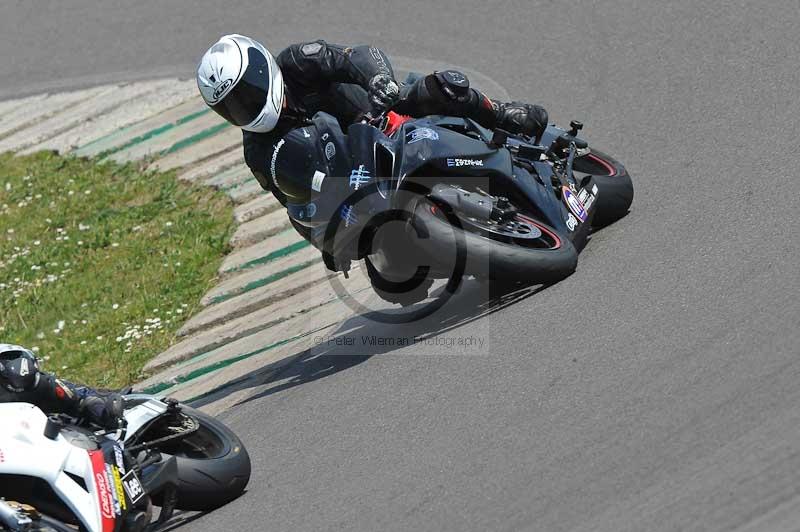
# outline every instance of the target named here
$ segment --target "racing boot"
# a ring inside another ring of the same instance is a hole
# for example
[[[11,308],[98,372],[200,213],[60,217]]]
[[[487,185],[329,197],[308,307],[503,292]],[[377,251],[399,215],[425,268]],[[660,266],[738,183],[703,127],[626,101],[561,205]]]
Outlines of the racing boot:
[[[513,134],[522,134],[537,139],[544,131],[548,123],[548,113],[543,107],[521,102],[502,103],[493,100],[492,105],[494,109],[496,121],[496,127]]]

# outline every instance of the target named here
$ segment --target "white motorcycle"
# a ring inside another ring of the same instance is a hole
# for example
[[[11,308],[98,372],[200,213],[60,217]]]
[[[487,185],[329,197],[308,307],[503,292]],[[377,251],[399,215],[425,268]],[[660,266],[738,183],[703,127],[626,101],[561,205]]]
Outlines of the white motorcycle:
[[[95,430],[84,421],[60,414],[47,416],[36,406],[25,403],[0,403],[0,531],[45,532],[138,532],[154,529],[166,523],[176,510],[207,511],[226,504],[243,493],[250,477],[251,468],[249,455],[237,436],[219,421],[176,401],[146,395],[126,394],[123,428],[112,432]],[[153,506],[161,507],[156,518]]]

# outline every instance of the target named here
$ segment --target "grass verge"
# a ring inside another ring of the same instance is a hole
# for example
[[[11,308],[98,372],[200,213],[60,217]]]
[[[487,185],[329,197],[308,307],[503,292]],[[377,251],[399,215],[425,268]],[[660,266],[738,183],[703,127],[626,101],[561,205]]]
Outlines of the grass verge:
[[[94,161],[45,153],[22,157],[0,154],[0,343],[15,343],[35,348],[44,361],[44,368],[66,378],[102,387],[117,387],[138,380],[144,363],[170,345],[179,326],[198,308],[201,297],[212,285],[233,228],[232,207],[225,196],[208,188],[192,187],[177,181],[173,173],[142,172],[136,165],[98,164]]]

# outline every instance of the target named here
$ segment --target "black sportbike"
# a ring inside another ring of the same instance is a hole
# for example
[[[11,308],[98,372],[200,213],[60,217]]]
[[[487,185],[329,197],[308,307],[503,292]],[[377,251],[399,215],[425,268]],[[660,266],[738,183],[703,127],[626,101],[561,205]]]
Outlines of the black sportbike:
[[[324,232],[324,250],[330,260],[349,247],[349,255],[363,258],[374,289],[384,300],[408,306],[426,298],[433,279],[472,276],[481,279],[539,284],[552,284],[570,275],[576,269],[578,252],[585,246],[591,230],[611,223],[626,215],[633,200],[632,180],[623,165],[612,157],[590,147],[579,135],[583,124],[573,121],[569,130],[550,125],[538,140],[486,129],[469,119],[440,116],[412,119],[391,113],[350,126],[345,136],[333,118],[320,112],[313,121],[321,133],[328,162],[327,175],[346,176],[338,181],[341,194],[317,195],[309,205],[286,205],[299,230]]]

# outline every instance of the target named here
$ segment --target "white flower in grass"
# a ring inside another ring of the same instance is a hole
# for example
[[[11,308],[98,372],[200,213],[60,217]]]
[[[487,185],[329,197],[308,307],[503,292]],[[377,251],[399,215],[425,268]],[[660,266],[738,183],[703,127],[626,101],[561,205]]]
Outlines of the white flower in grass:
[[[87,190],[83,193],[86,195],[90,195],[91,194],[91,190]]]
[[[86,345],[88,342],[85,340],[84,340],[80,342],[80,345]]]
[[[119,308],[119,304],[116,304],[116,303],[112,305],[112,309],[115,310],[117,310]]]
[[[40,240],[36,240],[33,242],[34,246],[38,246],[41,245],[41,241]]]
[[[39,332],[38,334],[37,332],[36,338],[41,340],[45,338],[45,334],[43,332]]]
[[[6,191],[10,191],[12,188],[12,186],[10,182],[7,182],[5,185],[5,189]]]
[[[98,337],[97,335],[96,340],[100,341],[103,340],[103,336],[101,335],[99,336]]]
[[[13,228],[9,228],[7,231],[8,234],[14,234],[15,230]]]
[[[86,231],[90,229],[91,227],[88,225],[84,225],[83,223],[79,223],[78,229],[80,230],[78,231]]]
[[[75,192],[71,190],[68,193],[69,196],[71,196],[75,194]]]
[[[171,227],[173,226],[173,222],[169,221],[168,220],[165,224],[165,227]]]
[[[115,248],[119,247],[119,243],[112,243],[112,247]]]
[[[84,245],[83,244],[83,241],[79,241],[76,243],[80,246]]]

